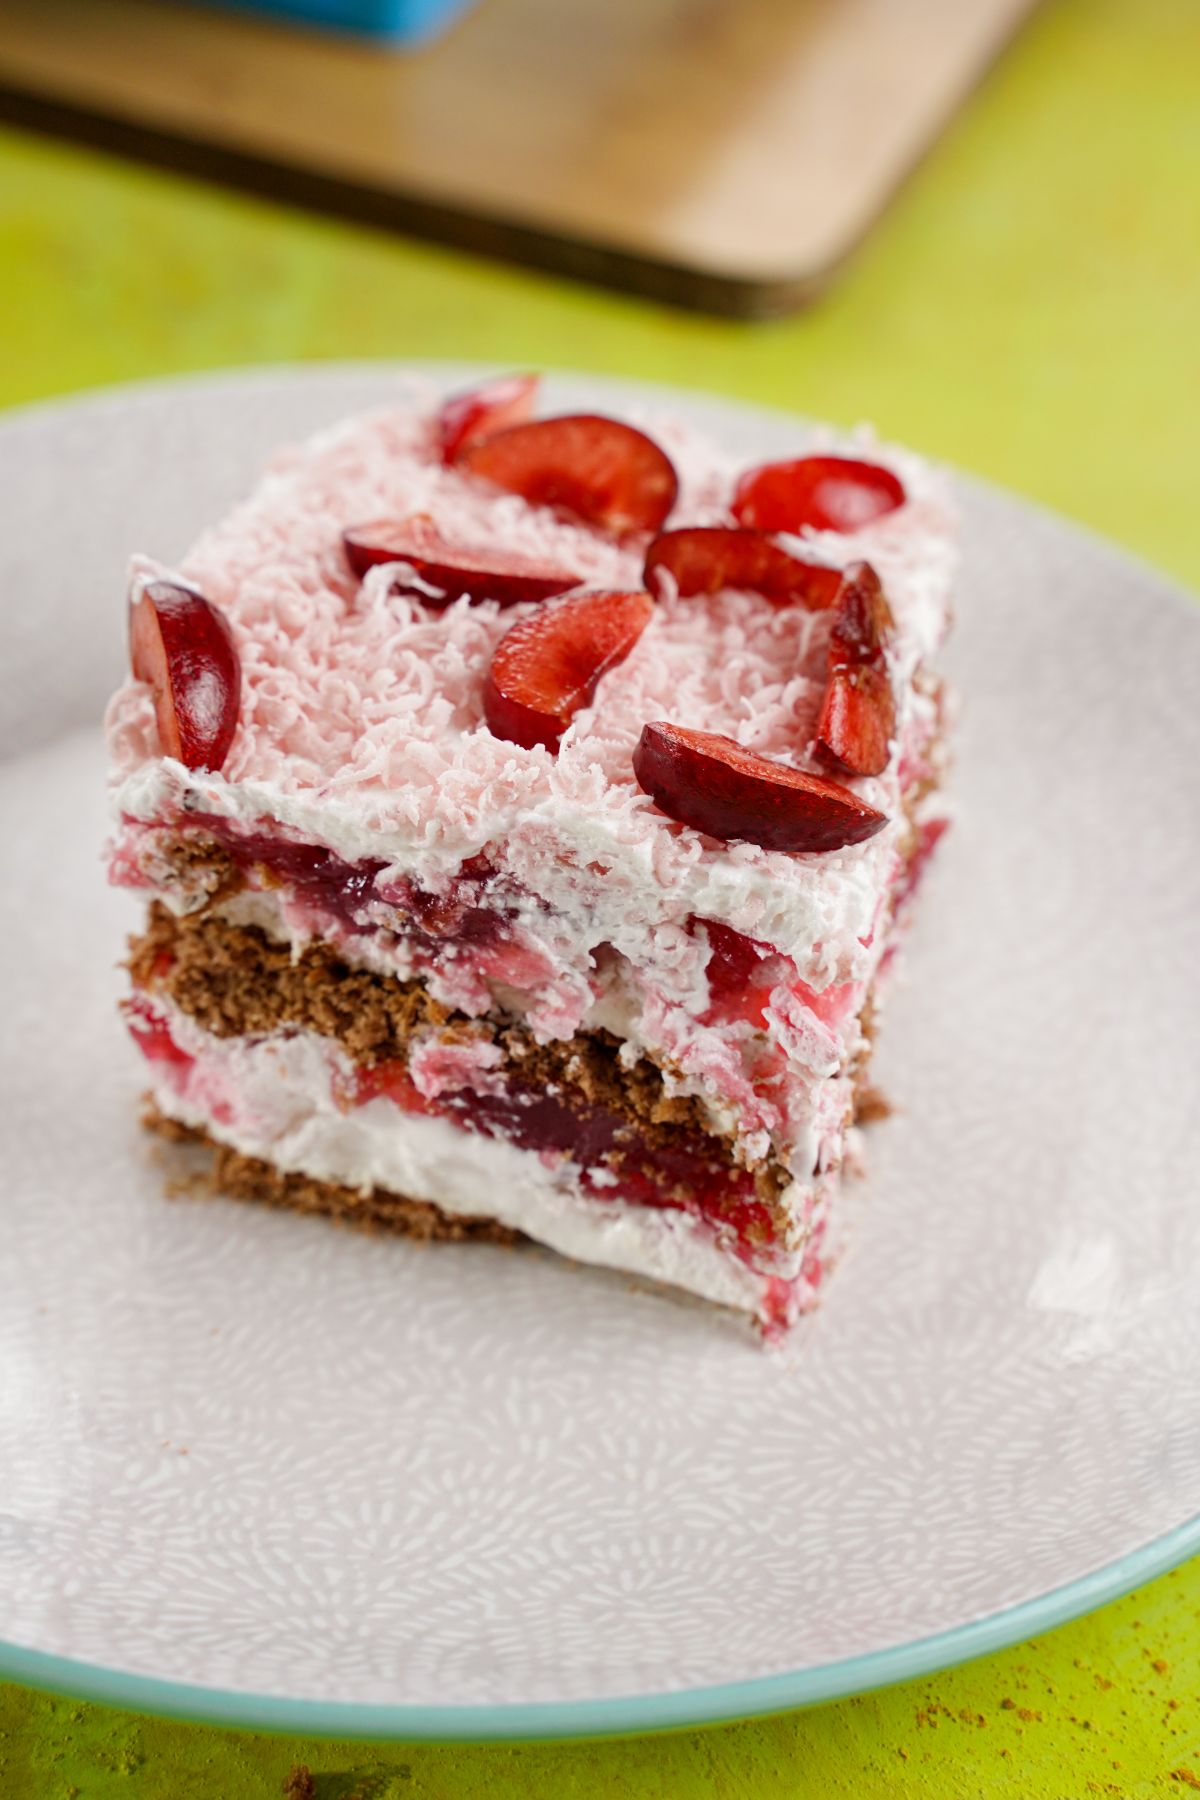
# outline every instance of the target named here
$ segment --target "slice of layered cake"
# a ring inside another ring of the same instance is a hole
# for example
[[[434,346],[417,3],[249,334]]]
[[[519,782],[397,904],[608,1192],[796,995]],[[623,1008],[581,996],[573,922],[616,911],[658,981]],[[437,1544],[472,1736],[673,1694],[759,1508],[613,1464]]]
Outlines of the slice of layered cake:
[[[857,441],[751,469],[668,418],[537,417],[537,382],[524,377],[354,420],[277,459],[254,494],[171,570],[136,560],[130,596],[131,675],[107,717],[118,820],[111,877],[146,894],[150,916],[132,948],[127,1020],[149,1068],[155,1123],[213,1145],[225,1192],[439,1238],[529,1236],[579,1259],[646,1274],[783,1326],[809,1303],[828,1259],[827,1217],[855,1116],[871,1106],[864,1077],[884,974],[919,872],[943,825],[936,799],[943,710],[931,663],[946,629],[953,555],[942,480],[914,457]]]

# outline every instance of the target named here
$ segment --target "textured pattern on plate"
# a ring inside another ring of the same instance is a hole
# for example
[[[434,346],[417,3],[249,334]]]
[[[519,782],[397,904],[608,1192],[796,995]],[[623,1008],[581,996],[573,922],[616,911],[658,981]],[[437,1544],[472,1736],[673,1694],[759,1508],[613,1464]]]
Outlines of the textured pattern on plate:
[[[94,724],[119,656],[122,554],[132,541],[164,555],[228,501],[275,438],[372,401],[384,379],[328,372],[175,388],[33,415],[0,428],[0,476],[16,517],[55,519],[4,548],[25,563],[3,572],[2,717],[40,694],[39,743],[0,771],[0,829],[8,849],[0,969],[6,1004],[0,1266],[0,1635],[36,1647],[173,1678],[283,1694],[411,1704],[528,1701],[658,1690],[806,1667],[924,1636],[1062,1584],[1171,1528],[1200,1508],[1200,1213],[1193,1200],[1200,1131],[1191,1088],[1197,1053],[1200,630],[1177,595],[1150,574],[1028,507],[968,487],[965,571],[952,662],[966,704],[955,787],[963,815],[930,888],[883,1039],[880,1073],[903,1110],[873,1134],[850,1255],[814,1325],[773,1358],[724,1317],[529,1253],[384,1243],[236,1205],[162,1203],[159,1171],[133,1120],[139,1076],[111,1009],[128,898],[99,891],[102,757]],[[795,445],[794,423],[688,403],[758,456]]]

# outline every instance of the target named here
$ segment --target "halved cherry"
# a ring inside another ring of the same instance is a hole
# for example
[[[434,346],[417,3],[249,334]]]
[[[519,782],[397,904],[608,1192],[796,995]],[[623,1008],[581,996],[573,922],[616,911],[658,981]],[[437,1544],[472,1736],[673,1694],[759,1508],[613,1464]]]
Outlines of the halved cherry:
[[[830,672],[815,733],[818,752],[826,761],[854,775],[867,776],[881,774],[888,766],[896,722],[896,706],[886,669],[867,663],[833,667]]]
[[[831,630],[829,654],[831,666],[853,663],[882,663],[891,642],[894,629],[894,621],[877,572],[869,562],[860,562],[851,565],[844,571]]]
[[[524,373],[499,377],[447,398],[437,414],[437,432],[443,460],[451,464],[464,449],[498,431],[523,422],[531,417],[540,382],[539,375]]]
[[[676,472],[668,457],[648,436],[625,423],[598,415],[576,414],[516,425],[469,446],[455,458],[458,467],[524,497],[531,504],[557,508],[616,535],[659,531],[674,504],[679,490]]]
[[[806,527],[852,533],[904,504],[907,495],[901,482],[890,470],[866,461],[823,455],[764,465],[746,472],[737,484],[730,511],[741,525],[771,532],[798,532]]]
[[[792,555],[765,532],[743,528],[717,527],[691,527],[662,533],[651,543],[646,557],[644,577],[647,588],[660,597],[667,585],[663,576],[669,576],[681,598],[733,589],[759,593],[775,605],[799,604],[815,611],[833,606],[841,583],[840,571]]]
[[[727,736],[692,730],[665,722],[644,725],[632,762],[639,785],[669,817],[716,838],[745,840],[776,851],[827,851],[869,839],[887,823],[886,817],[839,783],[795,769],[741,746]]]
[[[159,580],[145,584],[129,609],[130,657],[133,676],[152,688],[159,736],[164,753],[193,769],[221,769],[237,728],[240,699],[240,661],[227,616],[197,591],[174,582]]]
[[[484,716],[493,734],[529,748],[541,744],[554,751],[575,714],[590,701],[601,677],[630,653],[653,613],[653,601],[645,592],[592,592],[532,614],[516,623],[497,644],[484,690]]]
[[[815,733],[817,750],[826,762],[855,775],[876,775],[886,769],[896,725],[896,706],[887,666],[887,653],[895,625],[877,573],[869,563],[861,562],[847,568],[840,590],[830,636],[827,682]]]
[[[361,579],[373,565],[403,561],[414,570],[422,585],[398,575],[393,585],[396,591],[412,594],[432,609],[442,609],[464,594],[474,600],[491,599],[504,606],[547,598],[579,585],[582,577],[542,559],[492,546],[457,545],[442,537],[428,514],[399,519],[379,519],[344,530],[343,543],[350,566]]]

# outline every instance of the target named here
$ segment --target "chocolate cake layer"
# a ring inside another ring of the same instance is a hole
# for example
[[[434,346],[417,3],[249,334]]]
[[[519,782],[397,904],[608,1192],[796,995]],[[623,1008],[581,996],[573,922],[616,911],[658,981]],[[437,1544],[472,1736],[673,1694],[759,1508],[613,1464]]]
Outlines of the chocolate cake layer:
[[[147,931],[131,941],[128,967],[135,987],[164,996],[212,1035],[223,1038],[268,1033],[285,1028],[309,1030],[335,1041],[363,1068],[404,1057],[415,1035],[431,1026],[446,1041],[482,1039],[499,1043],[525,1083],[538,1086],[560,1085],[590,1104],[626,1115],[654,1140],[679,1129],[711,1137],[699,1100],[667,1093],[661,1070],[645,1056],[628,1068],[618,1059],[619,1039],[603,1030],[541,1045],[517,1023],[498,1018],[468,1019],[437,1003],[420,980],[402,980],[346,964],[329,944],[314,939],[296,957],[289,946],[270,940],[259,928],[233,924],[210,910],[178,918],[157,901],[150,908]]]

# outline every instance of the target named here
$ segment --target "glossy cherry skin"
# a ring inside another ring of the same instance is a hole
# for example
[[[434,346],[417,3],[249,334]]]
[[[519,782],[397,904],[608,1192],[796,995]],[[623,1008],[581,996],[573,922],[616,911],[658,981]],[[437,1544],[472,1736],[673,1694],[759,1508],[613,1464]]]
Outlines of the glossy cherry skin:
[[[643,577],[648,590],[660,597],[672,583],[676,593],[683,598],[730,589],[758,593],[776,606],[800,605],[811,610],[823,610],[835,604],[841,582],[841,571],[794,556],[766,532],[731,527],[691,527],[662,533],[649,545]]]
[[[852,533],[905,504],[906,492],[898,477],[883,466],[855,459],[820,454],[767,465],[748,471],[738,482],[730,510],[740,525],[771,532],[797,533],[806,528]]]
[[[240,659],[227,616],[197,591],[174,581],[158,580],[144,584],[131,601],[129,614],[130,660],[133,675],[151,687],[159,736],[164,754],[192,769],[220,770],[229,752],[238,723],[241,679]]]
[[[514,625],[496,647],[484,690],[484,714],[492,734],[529,748],[540,744],[555,752],[574,715],[592,700],[601,677],[629,654],[653,614],[653,602],[647,593],[586,593],[529,615]]]
[[[548,562],[493,546],[459,545],[443,537],[425,514],[406,518],[374,520],[348,528],[342,535],[347,561],[360,579],[374,566],[395,562],[408,564],[418,580],[407,580],[398,573],[393,583],[395,591],[408,593],[433,610],[440,610],[464,595],[473,601],[492,599],[502,606],[545,599],[579,586],[579,574]]]
[[[457,459],[457,467],[525,498],[531,504],[553,508],[618,537],[659,531],[675,504],[679,484],[671,460],[646,434],[622,422],[599,415],[581,414],[541,420],[511,427],[467,448]]]
[[[868,839],[885,826],[886,817],[839,783],[785,765],[745,748],[726,736],[693,730],[661,721],[644,726],[634,757],[634,772],[640,786],[669,817],[716,838],[750,841],[768,849],[789,852],[833,850]]]
[[[443,460],[451,465],[465,449],[502,429],[524,422],[531,417],[540,385],[540,377],[529,372],[498,377],[447,398],[437,414],[437,437]]]

